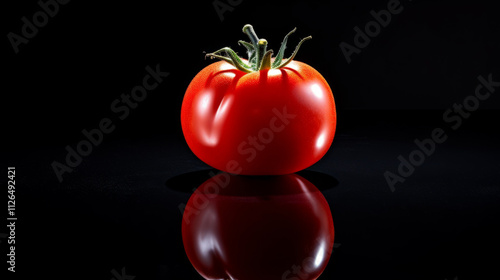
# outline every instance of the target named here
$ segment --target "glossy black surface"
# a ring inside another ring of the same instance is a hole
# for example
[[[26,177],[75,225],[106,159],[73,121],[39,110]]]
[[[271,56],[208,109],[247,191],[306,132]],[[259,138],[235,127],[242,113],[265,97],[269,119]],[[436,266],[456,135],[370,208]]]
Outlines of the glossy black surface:
[[[457,275],[462,279],[473,279],[477,275],[494,275],[498,257],[492,253],[500,249],[498,219],[499,214],[498,155],[499,134],[480,125],[494,116],[478,112],[460,131],[449,134],[448,141],[438,146],[435,153],[392,192],[384,177],[384,171],[397,169],[399,154],[406,155],[415,148],[413,139],[427,137],[434,127],[425,124],[434,123],[433,112],[426,112],[424,121],[415,122],[408,116],[403,124],[393,120],[391,111],[386,116],[356,112],[350,119],[372,119],[369,123],[355,122],[343,128],[336,138],[332,149],[323,160],[302,175],[319,188],[330,205],[335,225],[335,244],[330,262],[320,279],[452,279]],[[50,163],[60,151],[55,149],[12,151],[7,156],[17,169],[19,227],[18,234],[19,275],[34,275],[57,262],[58,269],[47,272],[54,279],[62,279],[79,272],[75,279],[112,279],[112,270],[120,271],[123,266],[128,274],[145,279],[201,279],[187,258],[182,242],[181,231],[182,212],[179,207],[187,202],[193,190],[211,176],[211,170],[194,157],[182,141],[175,141],[166,136],[151,136],[146,139],[141,135],[108,140],[60,184],[50,167]],[[400,120],[406,115],[398,114]]]

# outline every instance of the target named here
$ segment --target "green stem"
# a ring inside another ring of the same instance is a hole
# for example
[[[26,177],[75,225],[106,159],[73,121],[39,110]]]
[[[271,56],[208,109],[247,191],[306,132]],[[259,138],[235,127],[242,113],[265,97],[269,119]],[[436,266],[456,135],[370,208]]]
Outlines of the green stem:
[[[231,49],[227,47],[225,47],[213,53],[209,53],[205,55],[213,58],[213,57],[222,59],[226,61],[235,66],[238,70],[243,71],[248,73],[252,72],[252,71],[251,67],[245,64],[235,52]],[[218,54],[222,52],[225,52],[229,57],[229,58]]]
[[[257,51],[256,56],[256,64],[254,68],[255,71],[259,70],[262,63],[263,58],[266,53],[267,49],[267,44],[268,44],[267,40],[263,39],[260,39],[256,48]]]
[[[298,52],[299,49],[303,42],[307,40],[312,39],[312,36],[308,36],[308,37],[303,38],[296,47],[294,51],[290,57],[284,62],[278,65],[276,68],[279,68],[277,69],[284,67],[289,63],[291,62]]]
[[[268,40],[258,38],[253,28],[250,24],[246,24],[242,30],[250,39],[251,43],[243,41],[238,41],[239,44],[244,46],[247,50],[248,58],[248,64],[243,61],[233,50],[227,47],[221,49],[215,52],[205,55],[214,58],[219,58],[235,66],[239,70],[248,73],[269,69],[278,69],[284,67],[294,59],[299,49],[303,42],[312,38],[311,36],[302,39],[298,44],[291,56],[283,62],[284,53],[289,36],[297,30],[295,28],[285,36],[275,59],[271,64],[273,50],[267,50]],[[226,55],[221,55],[223,53]]]
[[[244,46],[247,50],[248,58],[248,60],[250,64],[255,63],[252,61],[254,61],[256,56],[256,52],[255,48],[252,44],[245,41],[239,40],[241,41],[238,41],[239,44]]]
[[[243,27],[242,31],[246,34],[247,34],[251,41],[254,46],[256,46],[258,43],[259,39],[256,34],[254,30],[252,25],[248,24],[247,24]]]
[[[271,64],[271,59],[273,52],[271,49],[264,54],[261,65],[260,64],[259,70],[262,70],[271,69],[272,65]]]
[[[277,55],[276,56],[275,61],[274,61],[272,66],[275,67],[277,67],[281,62],[283,58],[286,47],[287,41],[289,36],[296,31],[296,28],[295,28],[287,34],[283,40],[280,48]]]

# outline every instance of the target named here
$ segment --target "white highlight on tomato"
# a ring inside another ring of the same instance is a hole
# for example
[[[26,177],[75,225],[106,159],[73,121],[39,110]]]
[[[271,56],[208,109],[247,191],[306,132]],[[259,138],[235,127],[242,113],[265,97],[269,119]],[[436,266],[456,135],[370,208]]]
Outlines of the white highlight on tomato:
[[[314,260],[314,263],[315,267],[319,267],[323,261],[325,257],[325,243],[326,242],[322,241],[319,249]]]
[[[310,87],[310,89],[314,96],[315,96],[319,99],[324,99],[324,94],[321,88],[317,83],[313,83]]]
[[[316,142],[315,144],[317,149],[321,149],[325,144],[326,140],[327,132],[326,130],[323,130],[320,135],[316,138]]]
[[[206,145],[210,146],[214,146],[217,144],[218,140],[215,134],[212,132],[211,125],[206,125],[207,123],[212,121],[213,117],[213,109],[212,109],[214,101],[213,99],[213,95],[209,90],[200,94],[199,99],[200,97],[200,102],[197,102],[197,107],[196,109],[198,113],[199,118],[196,122],[203,124],[196,129],[200,129],[203,139],[201,139]],[[206,127],[208,129],[202,129]]]

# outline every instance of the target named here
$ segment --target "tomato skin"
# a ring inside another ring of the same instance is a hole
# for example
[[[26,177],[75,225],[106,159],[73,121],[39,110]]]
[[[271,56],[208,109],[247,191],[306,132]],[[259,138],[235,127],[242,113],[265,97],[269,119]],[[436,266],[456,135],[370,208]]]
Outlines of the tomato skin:
[[[293,174],[278,176],[240,176],[221,173],[204,182],[191,196],[185,207],[182,224],[182,236],[185,251],[194,268],[207,280],[225,279],[254,280],[295,279],[310,280],[317,279],[326,267],[329,261],[334,241],[334,227],[330,208],[322,193],[311,183],[299,175]]]
[[[187,144],[197,157],[212,167],[231,173],[250,175],[278,175],[294,173],[310,166],[324,156],[333,141],[336,125],[336,113],[334,100],[330,87],[320,73],[305,63],[293,61],[283,68],[263,70],[250,73],[244,73],[228,63],[221,61],[209,65],[197,74],[188,87],[182,104],[181,115],[182,128]]]

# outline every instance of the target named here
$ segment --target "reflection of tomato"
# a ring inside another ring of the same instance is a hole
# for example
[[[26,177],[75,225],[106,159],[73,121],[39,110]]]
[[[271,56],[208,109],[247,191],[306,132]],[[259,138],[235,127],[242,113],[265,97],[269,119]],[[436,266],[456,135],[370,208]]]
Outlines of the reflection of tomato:
[[[288,65],[278,69],[265,69],[247,73],[224,61],[216,62],[206,67],[195,76],[188,87],[182,104],[181,117],[182,129],[187,143],[196,156],[212,167],[231,173],[250,175],[276,175],[289,174],[306,168],[317,162],[328,151],[334,136],[336,124],[336,113],[333,95],[328,84],[319,72],[307,64],[293,60]]]
[[[334,232],[332,216],[327,202],[319,190],[307,180],[295,174],[272,177],[251,177],[230,175],[222,173],[204,182],[190,198],[185,208],[182,226],[182,233],[185,250],[189,259],[197,271],[206,279],[272,280],[281,279],[316,279],[327,265],[331,252],[334,239]]]

